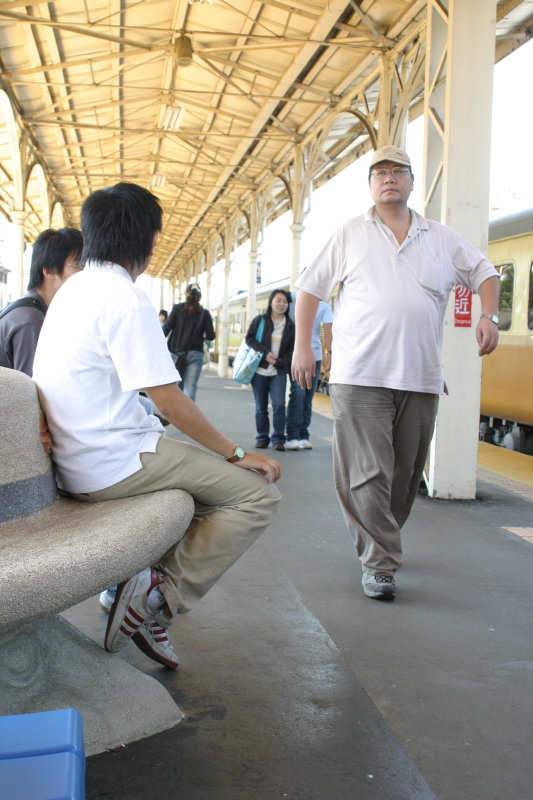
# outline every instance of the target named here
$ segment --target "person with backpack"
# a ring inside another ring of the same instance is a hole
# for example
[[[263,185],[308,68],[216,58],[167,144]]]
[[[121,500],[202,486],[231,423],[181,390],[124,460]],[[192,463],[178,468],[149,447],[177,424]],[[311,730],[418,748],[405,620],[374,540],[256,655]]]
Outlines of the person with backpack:
[[[79,265],[83,244],[82,236],[79,230],[71,228],[63,228],[58,230],[48,229],[40,233],[33,246],[28,292],[25,296],[11,303],[0,314],[0,366],[18,370],[31,377],[35,352],[40,331],[50,302],[66,280],[81,269]]]
[[[204,341],[211,341],[215,339],[215,333],[211,316],[208,310],[201,306],[201,289],[197,283],[192,283],[187,286],[185,302],[174,305],[163,327],[163,334],[168,337],[168,346],[177,369],[180,375],[180,387],[191,400],[196,401],[197,387],[204,361]]]

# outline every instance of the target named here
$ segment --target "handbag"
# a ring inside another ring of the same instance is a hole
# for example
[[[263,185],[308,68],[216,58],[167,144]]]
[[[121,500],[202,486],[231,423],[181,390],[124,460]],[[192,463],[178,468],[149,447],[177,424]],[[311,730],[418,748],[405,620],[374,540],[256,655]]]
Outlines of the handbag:
[[[248,385],[254,376],[258,366],[264,356],[263,352],[259,351],[254,348],[247,345],[245,339],[243,339],[233,362],[233,380],[244,385]],[[256,341],[261,342],[264,327],[264,317],[262,317],[256,332]]]

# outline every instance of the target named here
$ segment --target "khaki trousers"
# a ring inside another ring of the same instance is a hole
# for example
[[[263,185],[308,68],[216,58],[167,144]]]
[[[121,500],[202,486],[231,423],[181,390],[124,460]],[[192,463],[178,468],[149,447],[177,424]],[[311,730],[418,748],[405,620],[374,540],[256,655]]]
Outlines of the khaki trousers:
[[[368,572],[392,575],[402,565],[401,528],[406,521],[416,497],[433,432],[439,395],[372,387],[332,384],[330,390],[334,419],[333,461],[336,490],[346,522],[361,561]]]
[[[177,488],[188,492],[195,500],[195,514],[184,536],[154,566],[165,573],[165,583],[160,587],[170,612],[165,609],[156,616],[161,625],[169,626],[176,614],[188,611],[193,603],[202,597],[258,537],[274,517],[280,497],[278,489],[259,474],[239,467],[194,445],[161,436],[155,453],[141,453],[142,469],[111,487],[87,494],[72,494],[77,499],[93,502],[131,496],[160,490]]]

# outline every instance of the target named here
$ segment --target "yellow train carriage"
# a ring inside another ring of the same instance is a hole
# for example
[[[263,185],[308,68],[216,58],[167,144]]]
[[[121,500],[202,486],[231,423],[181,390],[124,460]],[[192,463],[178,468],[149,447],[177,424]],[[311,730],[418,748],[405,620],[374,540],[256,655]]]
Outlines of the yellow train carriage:
[[[499,306],[500,328],[499,346],[494,353],[484,359],[482,379],[481,407],[482,421],[481,434],[483,438],[516,450],[533,454],[533,212],[529,211],[490,224],[488,256],[500,273],[500,302]]]

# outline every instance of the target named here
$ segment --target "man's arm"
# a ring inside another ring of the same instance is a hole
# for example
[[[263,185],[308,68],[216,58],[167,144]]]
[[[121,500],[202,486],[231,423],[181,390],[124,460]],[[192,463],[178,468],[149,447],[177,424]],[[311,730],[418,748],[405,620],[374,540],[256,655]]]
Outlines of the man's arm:
[[[194,402],[189,399],[175,383],[152,387],[144,389],[156,405],[161,415],[165,417],[185,434],[200,444],[228,459],[234,455],[235,445],[214,427]],[[246,452],[244,458],[236,463],[238,466],[260,472],[271,482],[277,481],[281,474],[281,467],[279,463],[265,455]]]
[[[315,370],[315,358],[311,344],[313,326],[319,303],[319,298],[300,289],[298,293],[295,312],[296,334],[294,351],[292,361],[292,376],[303,389],[310,389]]]
[[[497,325],[489,319],[482,317],[479,321],[476,328],[476,338],[479,346],[478,355],[481,356],[491,353],[497,347],[499,331]],[[497,315],[498,311],[499,289],[499,278],[495,276],[487,279],[479,286],[478,292],[481,302],[481,309],[483,314]]]

